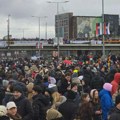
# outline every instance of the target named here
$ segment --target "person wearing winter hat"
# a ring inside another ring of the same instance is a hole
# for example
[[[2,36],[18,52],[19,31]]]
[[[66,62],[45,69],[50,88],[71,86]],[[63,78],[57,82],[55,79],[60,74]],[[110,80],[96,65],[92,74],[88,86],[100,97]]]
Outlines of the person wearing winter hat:
[[[101,120],[101,119],[102,112],[99,98],[99,93],[97,89],[92,89],[90,92],[91,101],[93,109],[93,120]]]
[[[29,100],[24,96],[22,87],[20,85],[16,85],[13,89],[13,95],[10,99],[9,101],[11,101],[15,102],[16,106],[17,106],[18,114],[20,114],[20,116],[21,116],[23,120],[32,120],[33,114],[33,109]]]
[[[45,120],[46,116],[46,110],[49,106],[50,101],[48,100],[50,100],[48,96],[47,96],[42,93],[42,89],[39,85],[35,85],[33,88],[33,95],[32,99],[33,99],[32,105],[33,109],[33,120]]]
[[[104,89],[110,92],[112,91],[112,84],[108,83],[106,83],[103,85],[103,89]]]
[[[49,120],[63,120],[62,114],[57,110],[52,108],[48,109],[47,112],[46,119]]]
[[[14,93],[18,93],[19,94],[14,94],[14,96],[16,99],[20,97],[23,93],[23,90],[21,86],[17,85],[13,87],[13,91]]]
[[[48,79],[49,83],[52,84],[56,84],[56,79],[53,77],[49,76]]]
[[[74,101],[76,95],[74,91],[70,90],[67,92],[67,97],[66,95],[67,99],[67,100],[59,106],[58,111],[62,114],[64,119],[67,120],[73,120],[74,119],[78,109],[78,106]]]
[[[1,105],[0,106],[0,120],[10,120],[10,119],[7,115],[7,110],[5,106]]]
[[[108,112],[109,114],[110,108],[111,110],[114,106],[111,93],[112,89],[112,85],[109,83],[104,83],[103,88],[100,92],[99,94],[100,102],[102,110],[102,120],[107,120]]]
[[[16,105],[13,101],[9,101],[11,102],[8,102],[6,106],[8,111],[9,110],[12,108],[16,108],[17,110],[17,106]]]
[[[17,112],[17,108],[16,104],[12,101],[10,102],[8,102],[6,106],[7,108],[7,113],[8,111],[7,115],[13,120],[22,120],[22,118]]]
[[[71,83],[71,90],[75,93],[75,97],[74,101],[78,106],[80,102],[80,93],[78,91],[78,84],[76,83]]]
[[[114,77],[114,81],[113,79],[111,83],[113,85],[111,93],[113,94],[111,95],[115,94],[119,86],[120,82],[120,73],[115,73]]]
[[[95,90],[96,92],[97,90],[98,89],[93,89],[90,91],[90,95],[91,99],[93,98]]]
[[[115,107],[111,112],[111,114],[109,116],[109,120],[119,120],[120,118],[120,94],[116,96],[115,103],[116,106]]]

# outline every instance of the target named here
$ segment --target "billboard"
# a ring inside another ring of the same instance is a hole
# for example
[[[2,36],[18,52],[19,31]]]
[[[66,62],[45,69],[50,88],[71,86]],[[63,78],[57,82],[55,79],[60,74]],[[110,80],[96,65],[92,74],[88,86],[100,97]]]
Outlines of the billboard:
[[[81,16],[77,17],[77,38],[91,38],[96,36],[96,23],[98,23],[102,22],[102,18],[100,17],[94,17],[84,16]]]

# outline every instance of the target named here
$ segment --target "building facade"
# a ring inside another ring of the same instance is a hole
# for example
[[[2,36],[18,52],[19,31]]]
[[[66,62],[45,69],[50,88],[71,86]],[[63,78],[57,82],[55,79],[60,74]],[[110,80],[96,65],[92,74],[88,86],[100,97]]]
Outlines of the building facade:
[[[114,38],[118,36],[119,24],[119,15],[108,14],[104,14],[104,21],[108,23],[110,23],[110,36],[114,37]]]
[[[88,39],[96,37],[96,23],[102,22],[102,21],[101,17],[91,16],[74,16],[73,19],[73,35],[76,40],[77,38],[80,39]]]
[[[55,33],[56,37],[63,37],[65,39],[71,39],[72,37],[71,32],[72,34],[72,28],[71,30],[72,25],[71,27],[72,21],[72,19],[73,13],[65,13],[63,14],[55,15]]]
[[[73,39],[92,39],[96,38],[96,23],[102,23],[102,16],[73,16],[73,13],[63,13],[65,14],[60,14],[55,16],[55,31],[56,37],[64,37],[62,38],[70,40]],[[108,14],[104,14],[104,22],[109,23],[110,23],[110,35],[108,36],[112,37],[116,37],[117,36],[119,31],[118,32],[119,28],[119,15]]]

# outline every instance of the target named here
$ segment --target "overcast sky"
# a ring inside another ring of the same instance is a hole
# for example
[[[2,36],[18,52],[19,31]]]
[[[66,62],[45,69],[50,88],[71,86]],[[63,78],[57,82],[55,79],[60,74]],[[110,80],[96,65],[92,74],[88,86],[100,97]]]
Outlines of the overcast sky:
[[[38,18],[32,17],[33,16],[41,16],[39,17],[47,16],[47,19],[41,18],[41,25],[40,29],[41,33],[40,36],[41,38],[45,38],[45,24],[47,20],[48,28],[47,32],[48,34],[48,38],[54,37],[55,33],[54,27],[55,21],[55,15],[57,12],[57,4],[53,3],[48,3],[46,2],[50,0],[0,0],[0,38],[3,38],[3,36],[7,35],[7,21],[9,13],[10,15],[10,34],[15,38],[22,38],[23,36],[27,38],[33,38],[38,37],[38,30],[39,26],[38,22]],[[72,12],[73,12],[74,16],[100,16],[102,12],[102,0],[69,0],[69,2],[65,3],[60,3],[59,6],[59,13]],[[104,0],[104,10],[105,14],[119,14],[120,16],[120,0]],[[49,1],[56,2],[62,2],[65,0],[51,0]]]

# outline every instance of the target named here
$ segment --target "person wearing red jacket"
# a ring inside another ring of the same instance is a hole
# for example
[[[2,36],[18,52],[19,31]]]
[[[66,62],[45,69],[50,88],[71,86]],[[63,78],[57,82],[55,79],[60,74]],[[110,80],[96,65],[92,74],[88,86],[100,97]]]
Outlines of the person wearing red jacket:
[[[112,92],[111,90],[112,95],[116,93],[120,83],[120,73],[115,73],[114,78],[115,79],[111,82],[112,86]]]

